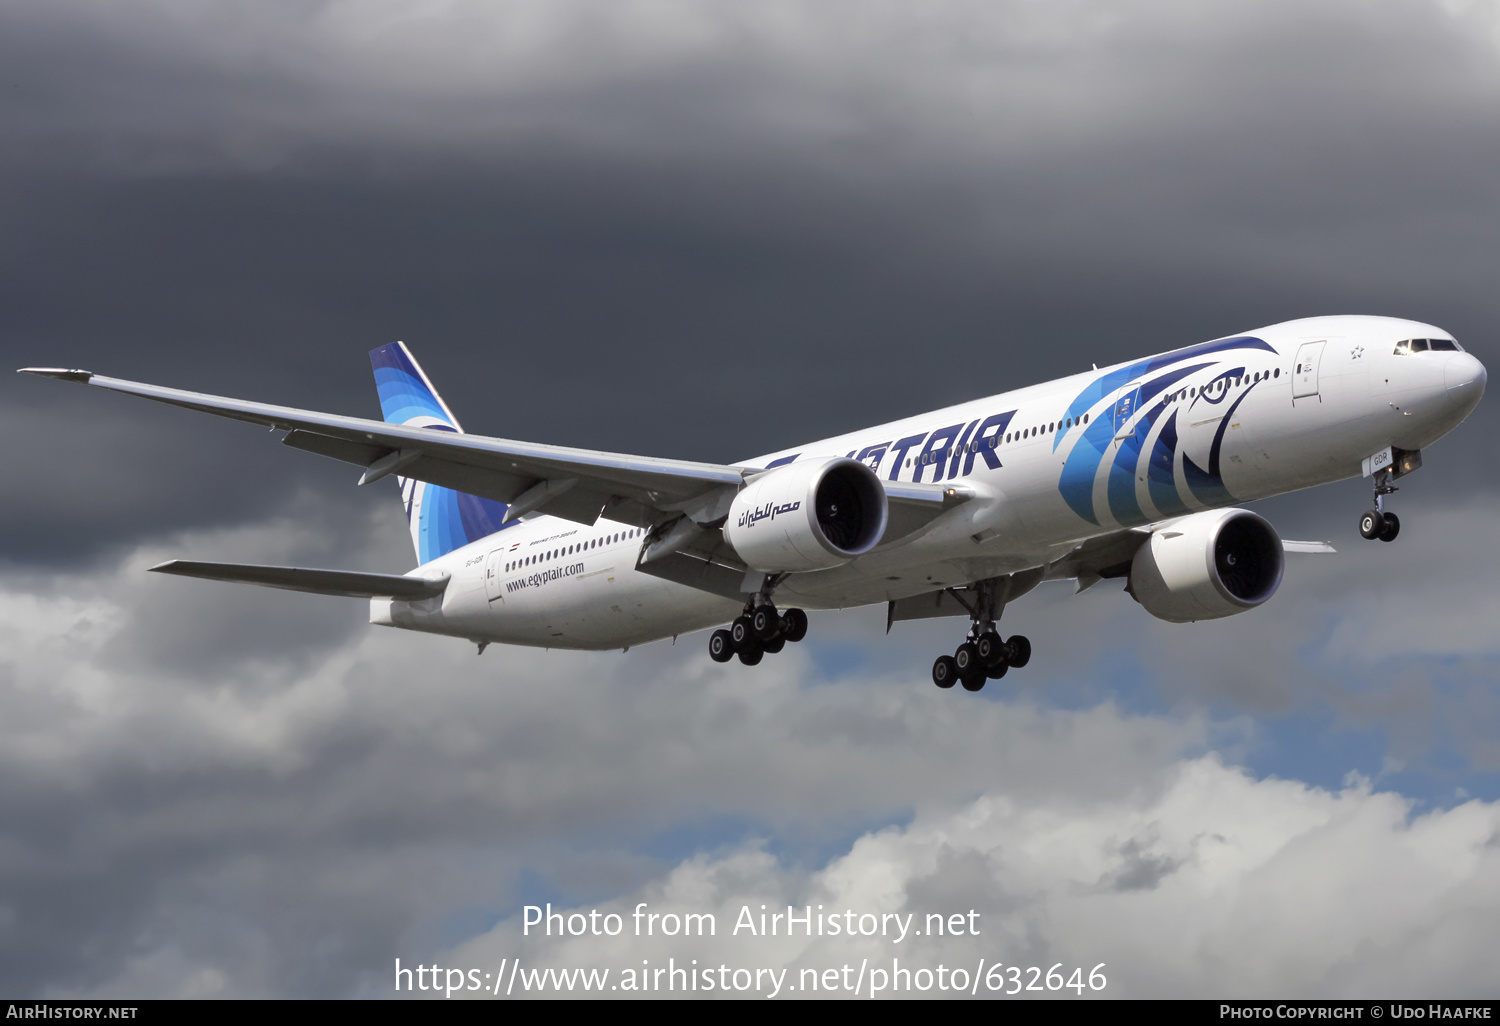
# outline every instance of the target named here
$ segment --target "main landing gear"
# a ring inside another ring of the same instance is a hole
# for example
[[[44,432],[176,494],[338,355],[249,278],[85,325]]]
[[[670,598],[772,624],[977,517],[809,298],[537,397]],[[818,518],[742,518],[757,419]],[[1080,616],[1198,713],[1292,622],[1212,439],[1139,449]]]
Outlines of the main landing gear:
[[[932,681],[940,688],[952,688],[955,683],[961,683],[966,691],[977,692],[983,688],[987,680],[1001,679],[1013,667],[1019,669],[1028,664],[1031,654],[1031,644],[1025,636],[1016,635],[1005,641],[992,628],[976,636],[971,632],[970,639],[959,646],[954,655],[941,655],[935,662],[932,669]]]
[[[1400,530],[1400,522],[1396,514],[1384,510],[1384,497],[1400,489],[1391,484],[1392,476],[1389,468],[1376,473],[1375,478],[1374,498],[1375,508],[1367,511],[1360,517],[1359,528],[1360,534],[1367,540],[1379,540],[1389,542],[1395,540]]]
[[[730,627],[715,630],[709,638],[709,654],[715,662],[726,662],[737,655],[744,665],[755,665],[759,663],[765,654],[778,654],[788,642],[799,642],[805,637],[808,627],[808,618],[803,610],[794,608],[780,614],[768,598],[758,595],[747,605],[744,613],[733,621]]]
[[[1031,644],[1025,636],[1016,635],[1004,640],[995,629],[995,623],[1004,607],[997,594],[998,580],[978,582],[975,588],[977,599],[969,609],[973,622],[967,639],[953,654],[939,656],[932,667],[932,680],[938,688],[948,689],[961,682],[966,691],[976,692],[982,689],[988,680],[1000,679],[1012,668],[1019,669],[1027,665],[1031,656]],[[966,602],[955,592],[953,596],[966,606]]]

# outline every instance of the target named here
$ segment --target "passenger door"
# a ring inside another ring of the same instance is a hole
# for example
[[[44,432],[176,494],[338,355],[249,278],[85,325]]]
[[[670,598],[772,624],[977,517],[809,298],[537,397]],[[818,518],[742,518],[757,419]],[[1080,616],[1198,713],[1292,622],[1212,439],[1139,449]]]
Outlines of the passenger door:
[[[484,576],[487,599],[492,603],[497,599],[502,599],[502,570],[507,549],[501,548],[493,551],[487,557]]]
[[[1129,426],[1130,420],[1138,410],[1141,398],[1140,380],[1135,380],[1124,386],[1118,396],[1111,411],[1114,441],[1117,446],[1122,439],[1133,436],[1134,428]]]
[[[1303,343],[1298,350],[1293,372],[1293,400],[1319,396],[1318,369],[1323,351],[1326,345],[1326,340]]]

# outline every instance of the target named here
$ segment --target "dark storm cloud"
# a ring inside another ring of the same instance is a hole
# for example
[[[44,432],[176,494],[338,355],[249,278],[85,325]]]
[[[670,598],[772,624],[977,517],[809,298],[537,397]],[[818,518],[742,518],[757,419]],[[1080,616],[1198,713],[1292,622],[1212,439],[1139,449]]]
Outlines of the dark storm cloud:
[[[883,12],[852,35],[835,15],[799,7],[738,14],[642,6],[617,19],[587,5],[524,17],[519,8],[393,23],[336,5],[222,7],[212,19],[162,3],[121,16],[90,6],[24,5],[5,15],[4,236],[0,249],[5,348],[17,363],[50,363],[352,413],[374,412],[364,350],[399,336],[414,347],[471,431],[719,461],[1294,315],[1365,310],[1433,320],[1484,350],[1494,317],[1491,231],[1497,213],[1491,46],[1471,21],[1410,5],[1259,6],[1111,22],[1090,9],[1048,14],[1000,4]],[[253,431],[202,429],[186,414],[159,419],[87,399],[102,417],[141,418],[156,465],[233,467],[240,477],[155,522],[122,491],[125,515],[55,530],[32,519],[11,520],[11,557],[52,559],[155,529],[231,518],[304,482],[341,491],[338,468],[280,455]],[[108,430],[50,382],[5,382],[7,407],[68,412],[66,435]],[[53,477],[21,464],[24,490],[48,495]],[[1443,447],[1484,457],[1467,431]],[[104,482],[118,470],[82,464],[77,470]]]

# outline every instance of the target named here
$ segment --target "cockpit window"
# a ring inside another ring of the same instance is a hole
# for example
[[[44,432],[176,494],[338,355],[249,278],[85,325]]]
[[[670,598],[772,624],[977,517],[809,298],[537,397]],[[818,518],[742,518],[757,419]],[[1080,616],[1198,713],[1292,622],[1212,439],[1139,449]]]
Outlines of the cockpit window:
[[[1397,343],[1394,351],[1394,355],[1407,355],[1418,352],[1437,351],[1462,351],[1461,347],[1454,341],[1450,339],[1409,339]]]

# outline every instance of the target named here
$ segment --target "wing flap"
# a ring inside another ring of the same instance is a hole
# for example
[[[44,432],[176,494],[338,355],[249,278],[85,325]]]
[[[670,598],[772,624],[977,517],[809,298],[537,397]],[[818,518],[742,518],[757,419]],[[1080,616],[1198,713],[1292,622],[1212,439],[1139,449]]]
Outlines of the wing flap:
[[[351,597],[383,597],[418,599],[442,595],[450,578],[420,578],[395,575],[289,567],[171,560],[150,568],[150,572],[236,583],[244,583],[267,587],[318,594]]]
[[[895,621],[951,616],[969,616],[971,610],[956,597],[952,590],[944,589],[902,599],[892,600],[888,603],[888,613],[887,632]]]
[[[1326,541],[1309,541],[1287,540],[1283,539],[1283,550],[1288,553],[1314,554],[1321,553],[1333,553],[1337,551],[1331,543]]]
[[[887,497],[888,519],[884,544],[897,542],[924,528],[944,513],[973,498],[976,494],[968,485],[947,485],[881,480]]]
[[[1127,528],[1091,539],[1076,546],[1047,566],[1046,580],[1078,579],[1080,592],[1102,579],[1120,576],[1126,571],[1137,550],[1150,536],[1150,530],[1142,528]]]

